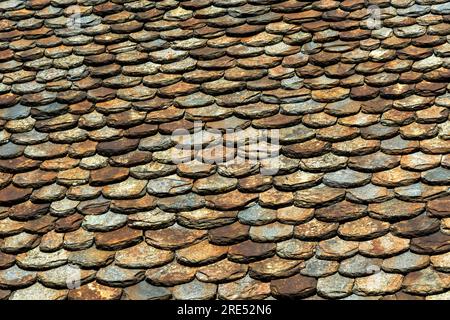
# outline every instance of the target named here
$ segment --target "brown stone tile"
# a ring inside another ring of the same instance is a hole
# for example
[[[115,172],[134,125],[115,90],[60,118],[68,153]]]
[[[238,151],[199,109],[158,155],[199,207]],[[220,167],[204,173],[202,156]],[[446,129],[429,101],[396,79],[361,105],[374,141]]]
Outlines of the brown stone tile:
[[[131,229],[127,227],[124,227],[117,230],[112,231],[103,233],[97,233],[95,236],[95,241],[97,248],[107,250],[116,250],[128,247],[141,241],[143,237],[141,231],[135,229]]]
[[[438,217],[446,217],[450,215],[450,211],[449,207],[450,203],[450,198],[448,197],[442,197],[444,198],[440,198],[433,200],[429,201],[427,204],[427,209],[430,214],[430,215]]]
[[[181,263],[189,265],[203,265],[213,263],[221,259],[227,255],[228,250],[228,246],[220,246],[214,245],[209,243],[207,239],[203,241],[198,243],[182,249],[178,250],[176,254],[177,260]]]
[[[200,241],[206,237],[207,232],[202,230],[189,229],[178,225],[174,225],[167,228],[158,230],[149,230],[145,232],[145,238],[146,242],[156,247],[164,249],[176,249],[185,247],[196,243]]]
[[[243,207],[247,205],[251,202],[256,200],[258,198],[258,194],[250,194],[242,193],[236,190],[224,194],[218,195],[205,196],[205,199],[208,206],[214,209],[225,210],[231,210]]]
[[[299,275],[295,275],[284,279],[280,279],[271,281],[271,290],[273,295],[277,297],[291,299],[308,297],[314,294],[316,290],[317,282],[315,278]]]
[[[228,259],[234,262],[241,263],[246,263],[254,261],[261,260],[265,258],[273,256],[275,253],[276,248],[275,244],[271,243],[257,243],[249,240],[238,244],[233,245],[229,247],[228,255]]]
[[[126,168],[120,167],[113,167],[109,166],[100,169],[91,171],[90,177],[90,181],[91,185],[97,186],[106,185],[113,183],[120,182],[126,180],[130,171]]]
[[[119,300],[122,294],[122,288],[114,288],[102,285],[96,282],[91,282],[85,285],[84,285],[77,289],[71,290],[69,291],[68,298],[70,300]]]
[[[9,205],[27,200],[31,194],[32,190],[31,188],[18,188],[10,184],[10,185],[0,190],[0,204],[3,205]]]
[[[40,204],[34,203],[30,201],[27,201],[22,203],[12,206],[8,211],[10,217],[14,219],[21,220],[35,219],[46,214],[49,208],[49,204]]]

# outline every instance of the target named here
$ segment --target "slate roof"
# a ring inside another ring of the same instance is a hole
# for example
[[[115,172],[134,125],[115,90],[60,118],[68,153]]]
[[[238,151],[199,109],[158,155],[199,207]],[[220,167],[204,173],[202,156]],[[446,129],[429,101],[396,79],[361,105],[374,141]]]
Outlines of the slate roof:
[[[450,77],[450,0],[349,0],[341,1],[221,0],[161,1],[139,0],[1,0],[0,6],[0,299],[260,299],[267,298],[346,299],[450,299],[450,134],[448,81]],[[220,158],[214,150],[223,146],[226,154],[253,153],[250,140],[268,129],[279,129],[279,144],[268,140],[269,157],[255,162],[180,161],[197,153],[207,160]],[[194,151],[179,150],[171,133],[180,128],[194,133],[195,121],[217,132],[196,140],[184,135],[186,145],[196,147]],[[227,132],[221,142],[210,145],[229,128],[244,130],[237,134]],[[265,175],[262,169],[277,167],[276,174]]]

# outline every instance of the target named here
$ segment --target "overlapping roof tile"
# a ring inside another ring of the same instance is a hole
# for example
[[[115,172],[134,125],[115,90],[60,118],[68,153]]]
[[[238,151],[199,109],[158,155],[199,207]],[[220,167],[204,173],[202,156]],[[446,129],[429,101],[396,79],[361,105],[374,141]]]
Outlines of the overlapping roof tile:
[[[450,2],[446,0],[297,1],[293,0],[5,0],[0,3],[0,299],[346,299],[449,299],[450,281],[450,134],[448,81],[450,77]]]

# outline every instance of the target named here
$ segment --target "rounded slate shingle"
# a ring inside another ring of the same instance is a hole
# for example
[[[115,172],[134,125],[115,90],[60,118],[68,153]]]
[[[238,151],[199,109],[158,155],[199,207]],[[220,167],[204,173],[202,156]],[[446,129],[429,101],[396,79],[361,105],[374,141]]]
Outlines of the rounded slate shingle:
[[[363,1],[213,0],[191,1],[69,0],[0,1],[0,192],[0,299],[117,299],[140,300],[167,299],[335,299],[358,300],[445,299],[449,285],[450,216],[448,196],[450,161],[449,95],[447,91],[450,48],[446,38],[450,1],[409,0],[369,1],[381,6],[381,23],[366,13],[378,14],[376,8]],[[72,19],[78,8],[80,17]]]

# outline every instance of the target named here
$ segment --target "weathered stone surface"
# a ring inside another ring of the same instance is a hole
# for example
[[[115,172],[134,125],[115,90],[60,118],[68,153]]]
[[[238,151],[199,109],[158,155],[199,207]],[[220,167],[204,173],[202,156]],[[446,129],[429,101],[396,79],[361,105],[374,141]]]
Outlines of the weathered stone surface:
[[[0,160],[0,167],[3,171],[12,173],[17,172],[26,171],[38,168],[42,161],[30,159],[26,157],[22,156],[16,158],[12,159],[4,159]]]
[[[345,157],[335,155],[331,153],[328,153],[324,155],[311,158],[301,159],[300,162],[300,167],[306,171],[321,172],[327,172],[334,171],[338,169],[344,168],[347,162],[347,158]]]
[[[43,270],[52,268],[60,266],[66,263],[68,258],[68,254],[66,250],[61,250],[54,252],[50,253],[42,252],[37,246],[36,248],[28,252],[17,255],[16,259],[18,265],[25,269],[38,270]]]
[[[330,238],[334,236],[339,226],[337,223],[330,223],[324,222],[314,219],[313,219],[305,223],[295,226],[294,231],[294,236],[300,239],[305,240],[314,240]]]
[[[276,278],[282,278],[290,276],[295,274],[305,265],[300,261],[283,259],[275,255],[275,256],[264,260],[252,263],[249,266],[249,275],[253,278],[263,280],[268,280]]]
[[[242,299],[263,299],[270,295],[271,290],[270,283],[261,282],[253,279],[248,276],[236,281],[218,285],[218,297],[221,299],[231,300]]]
[[[418,203],[406,202],[395,199],[379,203],[375,203],[369,204],[368,209],[369,215],[375,218],[385,220],[394,220],[414,217],[420,214],[424,210],[425,206],[423,203]]]
[[[319,278],[320,277],[325,277],[333,274],[337,271],[339,266],[339,262],[335,261],[318,259],[314,256],[305,262],[305,266],[301,271],[300,269],[300,274],[307,276]]]
[[[97,268],[105,266],[112,262],[116,253],[109,251],[99,250],[94,247],[91,247],[85,250],[71,252],[69,255],[68,261],[73,264],[78,265],[84,268]]]
[[[395,292],[402,287],[403,276],[399,274],[387,273],[382,271],[366,277],[356,278],[354,286],[354,293],[362,295],[375,295],[391,293]]]
[[[345,200],[332,205],[324,207],[315,209],[314,214],[316,218],[322,221],[331,222],[343,222],[349,220],[353,220],[358,218],[362,216],[367,210],[367,206],[361,204],[357,204]]]
[[[339,273],[345,276],[350,277],[358,277],[367,276],[375,273],[380,271],[380,267],[381,261],[380,259],[374,259],[365,257],[360,255],[356,255],[341,262],[339,268]]]
[[[40,170],[37,170],[24,173],[16,174],[13,179],[14,184],[19,187],[24,188],[30,187],[34,188],[38,188],[45,185],[50,184],[56,181],[56,175],[52,172],[48,172]]]
[[[27,288],[18,290],[12,293],[10,300],[62,300],[66,299],[68,293],[67,290],[57,290],[48,288],[44,286],[39,283],[37,283]]]
[[[450,253],[445,253],[443,254],[431,256],[430,261],[431,259],[431,263],[435,269],[440,271],[447,272],[450,270],[450,263],[449,265],[450,257]]]
[[[31,188],[18,188],[11,184],[6,187],[1,189],[0,192],[0,205],[9,205],[27,200],[31,194],[32,190]]]
[[[442,197],[444,198],[439,198],[428,202],[427,207],[428,210],[432,216],[441,217],[445,217],[449,215],[450,215],[450,211],[449,207],[450,203],[450,197]]]
[[[312,156],[317,156],[322,154],[328,150],[331,146],[330,143],[325,142],[320,140],[312,139],[312,140],[305,142],[290,145],[282,147],[283,154],[295,158],[302,158]]]
[[[206,236],[207,232],[202,230],[189,229],[176,224],[167,228],[158,230],[149,230],[145,232],[145,238],[146,242],[153,246],[163,249],[176,249],[185,247],[198,242],[202,240]]]
[[[179,213],[177,218],[177,222],[181,225],[186,227],[198,229],[209,229],[226,225],[230,224],[236,220],[237,212],[235,211],[220,211],[212,210],[207,208],[204,208],[191,211],[184,211]]]
[[[69,232],[77,230],[81,225],[84,217],[83,215],[76,213],[70,215],[66,217],[61,218],[57,220],[56,221],[54,225],[54,230],[57,232]],[[48,217],[49,216],[45,216],[42,218],[38,220],[42,220]]]
[[[137,212],[141,212],[141,211],[154,209],[156,205],[156,198],[150,195],[146,194],[144,196],[136,199],[118,199],[111,201],[110,206],[111,211],[121,213],[128,214],[132,214]]]
[[[250,203],[258,198],[258,194],[248,194],[242,193],[236,190],[230,192],[216,196],[206,196],[205,198],[206,204],[210,207],[214,209],[223,210],[231,210],[240,208],[244,207]]]
[[[208,230],[208,238],[211,243],[218,244],[222,245],[235,243],[244,240],[248,239],[250,227],[246,225],[236,222],[225,226],[212,229]]]
[[[228,255],[228,259],[234,262],[242,263],[246,263],[262,259],[273,256],[275,254],[276,248],[275,244],[271,243],[257,243],[249,240],[230,246],[229,248]]]
[[[258,242],[275,242],[283,240],[291,237],[293,233],[293,226],[276,222],[261,226],[251,226],[249,234],[251,239]]]
[[[259,199],[259,204],[262,206],[272,208],[277,208],[289,205],[293,203],[293,193],[291,192],[286,192],[280,191],[274,188],[272,188],[260,194]]]
[[[354,280],[350,278],[344,277],[337,273],[327,277],[319,278],[317,285],[317,292],[322,296],[335,299],[338,298],[343,298],[350,295],[352,291]]]
[[[382,266],[383,270],[394,273],[407,273],[424,268],[428,266],[430,260],[428,256],[420,255],[408,251],[401,254],[384,260]]]
[[[44,142],[46,143],[35,145],[27,146],[24,151],[25,155],[33,159],[47,159],[59,157],[65,155],[67,151],[67,145],[61,144],[54,144],[50,142]]]
[[[6,253],[16,254],[18,253],[25,252],[32,249],[39,245],[40,241],[39,237],[40,236],[24,232],[19,233],[19,234],[5,238],[1,246],[2,251]]]
[[[84,217],[82,225],[86,230],[91,231],[98,231],[103,232],[115,230],[122,227],[126,224],[127,220],[127,216],[122,214],[118,214],[111,211],[107,211],[109,212],[103,214],[97,215],[91,215]]]
[[[1,254],[0,252],[0,269],[4,269],[8,268],[14,264],[15,260],[15,256],[10,254],[7,254],[2,252]]]
[[[4,218],[6,219],[0,220],[0,234],[3,236],[14,235],[24,231],[24,223],[22,222],[16,221],[9,218]]]
[[[354,241],[349,241],[343,240],[337,237],[335,237],[330,239],[319,242],[318,246],[316,250],[316,257],[331,260],[340,260],[344,258],[350,257],[354,255],[358,252],[359,243]]]
[[[322,184],[318,186],[303,190],[297,191],[294,196],[294,203],[301,207],[314,207],[318,205],[332,204],[333,203],[338,202],[344,198],[345,194],[342,189],[328,187]]]
[[[404,279],[403,284],[403,290],[408,293],[421,295],[425,295],[436,294],[444,292],[448,287],[450,283],[450,277],[448,274],[435,271],[431,268],[427,268],[422,270],[409,273]]]
[[[405,239],[394,236],[389,233],[388,234],[372,240],[365,241],[360,243],[359,248],[360,254],[371,257],[385,257],[392,256],[407,250],[409,247],[410,242],[409,239]]]
[[[342,238],[352,240],[361,240],[375,238],[385,234],[389,231],[389,223],[376,220],[366,216],[357,220],[344,223],[339,226],[338,233]]]
[[[345,169],[334,172],[326,174],[323,179],[323,183],[331,187],[342,187],[340,188],[358,187],[366,184],[371,180],[371,175],[351,170],[352,169]]]
[[[175,212],[191,210],[199,209],[205,205],[205,199],[201,196],[194,193],[189,193],[187,194],[174,196],[172,197],[159,198],[158,202],[157,200],[158,207],[165,211],[170,212]]]
[[[420,174],[416,172],[407,171],[400,168],[401,167],[396,167],[396,168],[381,172],[374,173],[372,177],[372,182],[377,185],[389,187],[405,186],[419,181],[420,178]]]
[[[128,177],[129,170],[127,168],[107,166],[108,167],[100,168],[101,169],[91,171],[90,177],[90,181],[91,185],[97,186],[106,185],[113,183],[120,182],[124,180]]]
[[[51,185],[45,186],[41,188],[34,191],[31,196],[31,200],[37,202],[49,202],[63,199],[67,189],[66,187],[57,184],[53,184]],[[83,190],[86,192],[92,191],[87,188]],[[70,195],[70,192],[66,192],[69,193]]]
[[[170,251],[158,249],[153,247],[149,245],[142,241],[141,243],[132,247],[115,252],[115,264],[120,267],[127,268],[145,268],[154,267],[158,266],[163,265],[169,262],[174,259],[174,254]]]
[[[106,267],[99,270],[96,274],[96,278],[99,283],[113,287],[126,287],[137,283],[144,279],[145,275],[145,271],[138,269],[128,269],[122,268],[112,264]]]
[[[205,240],[191,246],[178,250],[176,256],[178,261],[184,264],[192,265],[207,264],[217,261],[226,256],[228,251],[228,247],[224,246],[218,246],[210,244],[209,242]]]
[[[448,291],[447,292],[439,294],[430,295],[425,297],[425,300],[440,300],[438,301],[445,300],[449,300],[450,295]]]
[[[314,209],[310,208],[301,208],[294,206],[290,206],[286,207],[280,208],[277,211],[277,218],[280,222],[288,224],[297,224],[305,222],[311,218],[313,218],[312,217],[314,213]]]
[[[184,163],[179,164],[177,165],[178,175],[183,176],[191,178],[202,178],[206,176],[208,176],[213,173],[215,168],[213,165],[194,160]]]
[[[128,287],[124,289],[122,298],[126,300],[165,300],[170,299],[172,295],[170,291],[166,287],[155,286],[146,282],[147,281],[142,281],[135,285]]]
[[[79,281],[80,284],[84,284],[89,282],[94,279],[96,274],[95,270],[86,270],[80,269],[74,265],[65,265],[60,267],[53,269],[45,271],[39,273],[38,276],[39,281],[47,287],[59,289],[66,289],[72,286],[74,280],[79,274],[79,278],[74,281]]]
[[[450,235],[445,234],[441,232],[437,232],[430,235],[415,238],[411,240],[411,251],[421,254],[431,254],[444,253],[450,250]]]
[[[0,286],[3,288],[15,288],[24,287],[28,286],[32,284],[36,281],[37,273],[35,272],[23,270],[16,265],[11,267],[0,271]]]
[[[82,213],[86,215],[94,215],[101,214],[107,212],[110,207],[110,200],[106,199],[102,196],[100,196],[90,200],[82,201],[78,201],[78,205],[76,207],[77,210]]]
[[[190,179],[178,177],[177,175],[172,175],[168,176],[155,179],[147,186],[147,192],[151,194],[161,196],[174,195],[188,192],[192,187],[192,183]]]
[[[291,174],[280,176],[276,176],[274,179],[274,185],[278,187],[279,189],[284,190],[290,191],[294,190],[307,188],[318,184],[321,180],[323,174],[315,174],[306,172],[300,171]]]
[[[176,214],[163,211],[156,207],[154,210],[135,213],[128,216],[128,225],[133,228],[142,229],[158,229],[166,227],[171,225],[175,223],[176,219]]]
[[[80,228],[76,230],[71,232],[66,233],[64,236],[63,248],[70,250],[80,250],[89,248],[94,242],[94,234],[83,229],[84,228]]]
[[[96,282],[91,282],[85,285],[84,285],[79,288],[69,291],[68,298],[70,300],[117,300],[121,298],[122,292],[122,288],[115,288],[103,285]]]
[[[293,276],[288,278],[276,280],[271,281],[271,290],[273,295],[277,297],[294,299],[297,298],[302,298],[310,296],[314,294],[316,290],[317,281],[315,278],[298,275]]]
[[[219,283],[223,282],[236,280],[244,277],[247,272],[248,266],[244,264],[240,264],[232,262],[226,259],[224,259],[215,263],[204,266],[199,268],[196,274],[196,276],[200,281],[204,282],[208,282]]]
[[[405,200],[410,201],[428,199],[433,198],[444,193],[448,188],[445,186],[431,186],[420,182],[415,184],[403,187],[397,187],[394,191],[399,198]]]
[[[315,242],[311,242],[303,241],[296,239],[285,240],[287,241],[278,242],[277,245],[276,252],[279,257],[290,259],[305,259],[309,258],[314,255],[316,244]]]
[[[388,188],[376,186],[372,184],[367,184],[365,186],[353,189],[348,190],[347,197],[348,199],[358,203],[379,203],[390,199],[394,197],[393,193]]]
[[[438,168],[432,169],[422,174],[423,178],[428,184],[435,185],[446,185],[448,181],[450,178],[450,170],[445,168],[440,167]]]
[[[119,229],[113,231],[102,233],[97,233],[95,236],[95,241],[96,245],[99,249],[110,250],[116,250],[128,247],[141,241],[143,237],[142,231],[134,229],[129,228],[125,226]]]
[[[450,144],[450,93],[450,46],[447,42],[450,7],[445,0],[301,1],[253,0],[148,1],[116,0],[9,0],[0,2],[0,259],[0,299],[38,298],[49,299],[287,299],[404,300],[447,299],[450,243]],[[381,8],[381,28],[371,26],[369,5]],[[75,4],[79,10],[80,30],[67,27]],[[80,287],[68,284],[65,278],[79,275]]]
[[[193,280],[197,271],[197,268],[186,266],[181,265],[175,262],[173,262],[168,264],[161,267],[148,269],[145,274],[147,281],[154,285],[161,286],[172,286],[180,284],[187,283]]]
[[[205,300],[214,298],[216,294],[217,286],[211,283],[204,283],[199,281],[195,279],[189,283],[178,285],[173,288],[172,292],[174,299],[189,300]]]
[[[144,180],[138,180],[133,178],[129,178],[122,182],[116,184],[112,184],[107,186],[103,188],[102,193],[106,198],[117,199],[136,198],[142,196],[145,191],[145,188],[148,182]]]
[[[429,217],[425,214],[422,214],[414,218],[396,223],[391,227],[393,234],[400,236],[409,238],[418,237],[436,232],[440,229],[440,223],[439,219]]]
[[[342,100],[349,96],[350,91],[349,89],[337,87],[329,90],[316,90],[312,91],[312,97],[315,101],[322,102],[333,102],[337,101]]]

